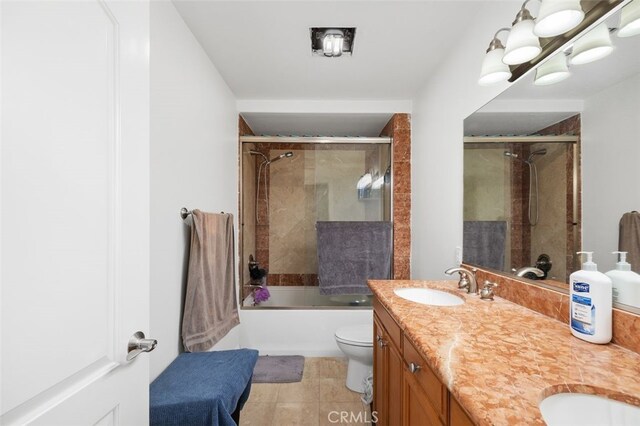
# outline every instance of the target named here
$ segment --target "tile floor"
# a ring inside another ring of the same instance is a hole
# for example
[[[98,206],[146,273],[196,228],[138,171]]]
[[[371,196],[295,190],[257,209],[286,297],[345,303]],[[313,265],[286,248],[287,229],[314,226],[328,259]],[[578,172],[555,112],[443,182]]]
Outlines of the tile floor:
[[[288,426],[301,425],[308,426],[335,425],[370,425],[371,415],[369,409],[360,399],[360,394],[350,391],[345,385],[347,366],[347,358],[305,358],[304,372],[302,381],[297,383],[275,384],[261,383],[252,385],[250,397],[240,414],[240,426]]]

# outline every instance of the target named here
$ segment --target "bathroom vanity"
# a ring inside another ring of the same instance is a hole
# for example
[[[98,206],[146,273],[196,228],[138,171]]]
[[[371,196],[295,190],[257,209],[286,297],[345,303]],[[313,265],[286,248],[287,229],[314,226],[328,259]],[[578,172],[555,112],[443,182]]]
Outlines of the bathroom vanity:
[[[380,301],[375,298],[374,305],[374,382],[375,386],[373,410],[377,412],[378,425],[472,425],[473,423],[455,399],[429,366],[428,362],[423,357]]]
[[[434,425],[545,424],[539,405],[548,396],[565,393],[578,393],[598,396],[640,407],[640,355],[614,344],[594,345],[572,337],[567,324],[498,297],[493,301],[482,301],[479,296],[459,291],[455,281],[368,281],[374,295],[374,407],[380,425]],[[427,288],[451,293],[463,299],[465,303],[455,306],[430,306],[403,299],[393,291],[399,288]]]

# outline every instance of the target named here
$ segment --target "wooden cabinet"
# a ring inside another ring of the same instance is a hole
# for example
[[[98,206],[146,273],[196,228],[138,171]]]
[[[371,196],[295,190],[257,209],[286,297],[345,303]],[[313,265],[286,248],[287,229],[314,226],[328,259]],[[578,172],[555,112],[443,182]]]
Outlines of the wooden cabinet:
[[[382,320],[376,315],[374,315],[374,400],[373,409],[376,414],[378,425],[388,426],[393,426],[400,425],[402,421],[402,392],[403,370],[403,362],[400,351],[390,334],[382,324]]]
[[[374,298],[374,394],[373,409],[376,414],[378,425],[387,426],[443,426],[447,425],[466,426],[473,424],[463,409],[436,375],[418,351],[413,343],[403,332],[384,307]]]

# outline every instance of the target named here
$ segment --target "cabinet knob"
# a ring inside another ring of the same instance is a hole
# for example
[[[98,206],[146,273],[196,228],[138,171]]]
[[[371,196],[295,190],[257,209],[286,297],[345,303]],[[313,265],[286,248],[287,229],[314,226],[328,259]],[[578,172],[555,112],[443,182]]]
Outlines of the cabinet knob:
[[[421,366],[416,364],[412,362],[409,365],[409,369],[411,373],[415,373],[422,368],[421,367]]]
[[[381,348],[387,345],[387,342],[383,340],[385,339],[379,338],[378,341],[378,346]]]

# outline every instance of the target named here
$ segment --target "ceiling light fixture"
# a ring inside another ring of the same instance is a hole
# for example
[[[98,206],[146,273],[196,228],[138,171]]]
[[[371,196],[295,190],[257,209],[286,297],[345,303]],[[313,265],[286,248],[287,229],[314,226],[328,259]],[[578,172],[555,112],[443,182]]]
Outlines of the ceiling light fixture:
[[[580,0],[541,0],[541,4],[535,24],[534,29],[534,33],[540,37],[551,37],[559,35],[569,31],[579,25],[584,18],[585,14],[581,7]]]
[[[328,30],[325,34],[323,40],[323,52],[324,56],[331,57],[338,57],[342,55],[344,42],[344,35],[342,31],[338,30]]]
[[[575,65],[586,64],[604,58],[613,51],[613,47],[609,29],[604,22],[594,28],[575,42],[572,53],[570,57],[570,64]]]
[[[567,58],[563,52],[560,52],[541,65],[536,70],[534,84],[539,86],[555,84],[568,78],[570,75],[567,62]]]
[[[478,81],[479,84],[485,86],[508,80],[511,76],[511,72],[508,65],[503,62],[504,51],[504,47],[500,40],[497,37],[500,32],[505,31],[510,31],[510,28],[502,28],[496,32],[486,52],[482,65],[480,77]]]
[[[633,0],[622,9],[619,29],[617,32],[618,37],[628,37],[640,34],[640,0]]]
[[[353,54],[353,50],[356,28],[352,27],[339,28],[337,27],[319,27],[315,28],[310,28],[312,56],[329,57],[339,57]]]
[[[542,50],[538,37],[533,33],[534,23],[533,18],[526,6],[529,0],[526,0],[522,5],[520,10],[517,14],[512,26],[506,45],[503,62],[508,65],[517,65],[529,61],[537,56]]]

